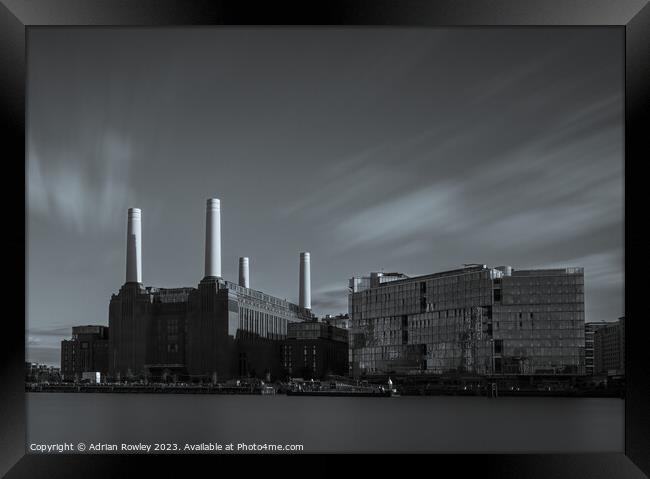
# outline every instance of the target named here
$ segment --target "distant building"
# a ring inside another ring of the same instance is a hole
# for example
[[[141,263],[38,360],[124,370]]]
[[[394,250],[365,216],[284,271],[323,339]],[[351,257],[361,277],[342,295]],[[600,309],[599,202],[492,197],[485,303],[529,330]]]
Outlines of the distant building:
[[[594,335],[594,362],[595,374],[604,375],[625,375],[625,318],[621,317],[618,321],[606,324],[606,326],[599,328]]]
[[[108,373],[108,365],[109,328],[101,325],[86,325],[72,327],[72,339],[61,341],[61,371],[64,380],[71,380],[80,379],[85,372],[101,372],[102,375]]]
[[[43,383],[41,382],[57,383],[61,381],[61,375],[60,368],[37,363],[25,362],[25,381],[31,383]]]
[[[594,338],[596,331],[608,324],[609,323],[603,321],[598,323],[592,322],[585,324],[585,374],[589,376],[598,375],[595,368],[594,345]]]
[[[352,371],[354,375],[413,374],[464,374],[529,375],[534,374],[573,375],[585,373],[584,278],[583,268],[532,270],[515,270],[509,266],[490,268],[481,264],[433,274],[410,278],[398,273],[372,273],[369,277],[351,278],[349,285],[349,311],[351,322]]]
[[[282,343],[281,358],[282,364],[286,377],[301,377],[307,379],[322,379],[329,375],[348,375],[349,370],[348,363],[348,331],[323,322],[315,321],[292,323],[288,324],[287,337]]]

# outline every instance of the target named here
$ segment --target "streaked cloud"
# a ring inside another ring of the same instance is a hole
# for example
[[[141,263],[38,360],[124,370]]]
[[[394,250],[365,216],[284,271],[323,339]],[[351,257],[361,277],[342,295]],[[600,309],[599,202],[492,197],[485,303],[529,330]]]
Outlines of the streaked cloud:
[[[350,216],[339,223],[337,228],[342,244],[352,248],[360,244],[369,245],[378,242],[394,241],[425,231],[437,231],[443,234],[450,234],[457,232],[463,228],[462,223],[463,219],[457,206],[457,202],[461,191],[457,186],[448,184],[438,184],[429,188],[413,192],[389,201],[385,201]]]
[[[131,163],[133,159],[133,153],[129,143],[113,131],[100,132],[92,146],[82,147],[84,143],[72,144],[65,150],[49,149],[38,147],[32,142],[29,147],[27,161],[28,189],[28,206],[30,215],[43,218],[60,226],[71,228],[79,233],[100,232],[119,227],[125,211],[134,195],[129,183]]]

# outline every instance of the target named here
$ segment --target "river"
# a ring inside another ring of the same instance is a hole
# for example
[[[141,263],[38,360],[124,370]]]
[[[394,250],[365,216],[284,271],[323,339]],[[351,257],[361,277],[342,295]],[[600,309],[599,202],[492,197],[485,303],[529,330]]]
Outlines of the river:
[[[540,452],[545,453],[622,452],[624,445],[624,400],[608,398],[571,398],[503,397],[492,399],[483,397],[409,396],[390,398],[292,397],[288,396],[67,393],[27,393],[27,443],[40,445],[66,443],[88,447],[99,444],[117,445],[120,453],[121,444],[173,444],[182,453],[187,443],[196,449],[201,444],[300,444],[305,452]]]

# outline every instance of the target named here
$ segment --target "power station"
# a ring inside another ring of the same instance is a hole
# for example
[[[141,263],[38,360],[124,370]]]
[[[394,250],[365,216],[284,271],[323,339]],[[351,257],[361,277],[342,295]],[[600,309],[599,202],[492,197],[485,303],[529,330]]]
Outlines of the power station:
[[[207,199],[205,243],[205,275],[196,287],[170,288],[145,287],[142,281],[142,210],[135,208],[128,209],[126,280],[117,294],[112,295],[109,308],[109,375],[115,379],[176,377],[196,381],[220,381],[238,377],[278,378],[283,372],[281,361],[281,344],[287,338],[288,324],[314,320],[311,309],[310,256],[309,252],[301,252],[299,258],[299,305],[250,288],[249,257],[239,258],[239,279],[238,284],[223,280],[221,264],[221,204],[218,198]]]

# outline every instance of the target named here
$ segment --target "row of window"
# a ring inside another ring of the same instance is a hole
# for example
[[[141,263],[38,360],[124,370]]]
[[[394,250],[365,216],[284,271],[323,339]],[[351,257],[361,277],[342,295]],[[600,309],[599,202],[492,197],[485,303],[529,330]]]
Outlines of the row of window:
[[[240,307],[239,312],[239,329],[257,334],[263,337],[267,337],[270,335],[279,335],[286,336],[287,332],[287,322],[286,318],[281,317],[268,313],[244,307]]]

